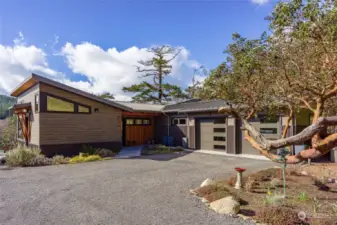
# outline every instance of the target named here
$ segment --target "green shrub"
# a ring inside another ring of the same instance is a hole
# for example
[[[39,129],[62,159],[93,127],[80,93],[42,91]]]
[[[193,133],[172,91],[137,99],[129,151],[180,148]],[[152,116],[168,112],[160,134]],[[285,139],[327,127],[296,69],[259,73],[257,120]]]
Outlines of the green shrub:
[[[86,162],[97,161],[103,159],[98,155],[91,155],[87,156],[77,155],[79,156],[72,157],[69,161],[69,163],[79,163]]]
[[[308,196],[307,192],[303,191],[305,192],[301,192],[298,198],[300,201],[308,201],[309,200],[309,196]]]
[[[84,162],[88,162],[101,160],[103,158],[98,155],[91,155],[89,156],[84,158]]]
[[[264,205],[277,205],[281,203],[284,198],[284,196],[280,194],[276,193],[270,193],[269,189],[268,191],[268,195],[265,197],[264,197],[263,201]]]
[[[41,155],[38,155],[30,160],[26,166],[34,167],[37,166],[42,166],[51,165],[52,163],[52,159],[48,158],[43,155],[39,154]]]
[[[15,167],[16,166],[29,166],[34,165],[37,163],[33,160],[40,155],[41,151],[38,149],[32,149],[24,147],[19,147],[17,148],[6,152],[6,163],[7,165]],[[40,159],[39,159],[37,160],[42,160]]]
[[[62,155],[56,155],[50,160],[52,160],[52,164],[55,165],[63,164],[67,164],[70,159],[71,158],[66,158]]]
[[[88,155],[92,155],[96,154],[96,151],[97,149],[89,145],[82,145],[82,147],[81,152],[83,153],[87,153]]]
[[[69,163],[79,163],[83,162],[83,158],[85,158],[79,155],[77,156],[73,156],[75,157],[70,158]]]
[[[16,116],[12,116],[12,117],[7,119],[8,121],[7,127],[4,130],[3,134],[3,138],[0,144],[2,149],[6,151],[9,150],[14,149],[17,145],[17,135],[16,137],[17,131],[17,121]]]
[[[96,154],[103,158],[109,157],[113,157],[117,154],[116,153],[108,149],[98,149],[96,152]]]

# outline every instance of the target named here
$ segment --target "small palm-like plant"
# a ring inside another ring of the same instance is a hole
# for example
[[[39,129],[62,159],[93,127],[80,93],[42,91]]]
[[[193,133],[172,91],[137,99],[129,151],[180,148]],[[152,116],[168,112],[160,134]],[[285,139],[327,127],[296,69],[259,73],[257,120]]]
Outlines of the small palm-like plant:
[[[301,192],[298,198],[300,201],[308,201],[309,200],[309,196],[308,196],[307,192],[303,191],[305,192]]]

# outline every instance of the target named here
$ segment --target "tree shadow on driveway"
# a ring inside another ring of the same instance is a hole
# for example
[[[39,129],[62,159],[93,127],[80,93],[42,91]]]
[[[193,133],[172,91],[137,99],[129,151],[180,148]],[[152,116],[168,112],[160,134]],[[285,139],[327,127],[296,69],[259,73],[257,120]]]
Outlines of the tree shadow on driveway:
[[[160,161],[170,161],[170,160],[178,158],[183,157],[191,153],[192,152],[188,152],[182,151],[184,152],[180,152],[168,153],[162,154],[144,155],[136,157],[128,158],[131,159],[142,159]]]

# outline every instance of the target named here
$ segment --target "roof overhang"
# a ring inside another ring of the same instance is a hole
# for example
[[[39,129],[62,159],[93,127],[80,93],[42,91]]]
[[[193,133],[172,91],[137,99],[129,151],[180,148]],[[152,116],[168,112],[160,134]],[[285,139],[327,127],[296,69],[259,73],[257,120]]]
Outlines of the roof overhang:
[[[199,109],[192,109],[176,110],[164,110],[161,112],[166,113],[193,113],[208,112],[216,112],[218,111],[220,107],[219,108],[215,108]]]
[[[14,89],[10,95],[14,97],[18,97],[21,94],[35,85],[39,82],[37,78],[36,80],[36,76],[35,78],[33,73],[31,76],[30,76],[20,84],[19,85],[18,87]]]
[[[93,94],[88,93],[61,83],[52,80],[35,74],[33,74],[20,84],[17,88],[12,91],[11,96],[16,97],[20,96],[21,94],[29,89],[35,85],[41,82],[65,91],[67,91],[80,96],[99,102],[122,110],[132,112],[133,110],[132,108],[125,106],[114,101],[107,100],[99,97]]]

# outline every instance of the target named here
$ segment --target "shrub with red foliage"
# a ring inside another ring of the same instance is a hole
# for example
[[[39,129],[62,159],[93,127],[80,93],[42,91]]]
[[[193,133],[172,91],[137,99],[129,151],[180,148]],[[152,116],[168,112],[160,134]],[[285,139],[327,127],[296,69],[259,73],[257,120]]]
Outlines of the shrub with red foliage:
[[[227,180],[227,184],[230,186],[234,186],[236,181],[236,177],[234,176],[231,177]]]
[[[278,206],[280,207],[264,207],[258,210],[254,218],[260,222],[269,224],[278,225],[295,225],[308,224],[298,218],[298,213],[289,208]]]

